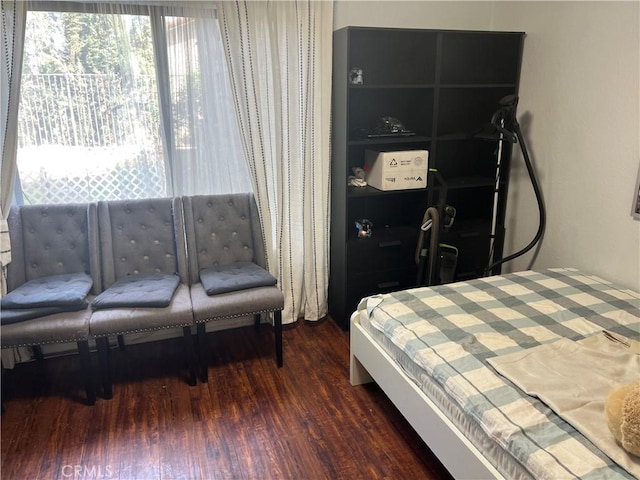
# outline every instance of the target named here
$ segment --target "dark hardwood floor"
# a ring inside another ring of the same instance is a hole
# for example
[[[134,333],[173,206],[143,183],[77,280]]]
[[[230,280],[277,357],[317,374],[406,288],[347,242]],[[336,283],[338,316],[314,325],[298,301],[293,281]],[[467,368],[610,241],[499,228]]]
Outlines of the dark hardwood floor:
[[[3,383],[7,396],[1,422],[1,475],[3,479],[62,479],[77,478],[160,479],[446,479],[449,475],[376,385],[353,387],[349,384],[349,337],[330,319],[318,323],[300,322],[283,330],[284,368],[276,368],[271,327],[263,325],[259,332],[249,327],[209,334],[211,353],[208,383],[190,387],[185,382],[180,338],[126,347],[124,351],[114,349],[111,356],[114,367],[114,397],[108,401],[100,398],[92,408],[81,403],[83,397],[77,356],[68,356],[20,365],[4,374]],[[92,352],[92,361],[97,364],[96,354]]]

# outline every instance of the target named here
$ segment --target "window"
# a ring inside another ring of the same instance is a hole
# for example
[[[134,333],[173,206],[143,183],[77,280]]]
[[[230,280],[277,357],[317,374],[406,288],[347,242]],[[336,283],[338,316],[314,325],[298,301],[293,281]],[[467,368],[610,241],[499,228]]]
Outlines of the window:
[[[17,159],[19,180],[16,186],[18,203],[66,203],[239,191],[249,191],[251,187],[236,125],[223,56],[210,56],[211,42],[222,52],[216,20],[209,11],[204,14],[176,15],[175,11],[161,11],[159,7],[138,8],[134,11],[118,11],[112,7],[105,11],[65,12],[28,11],[19,114]]]

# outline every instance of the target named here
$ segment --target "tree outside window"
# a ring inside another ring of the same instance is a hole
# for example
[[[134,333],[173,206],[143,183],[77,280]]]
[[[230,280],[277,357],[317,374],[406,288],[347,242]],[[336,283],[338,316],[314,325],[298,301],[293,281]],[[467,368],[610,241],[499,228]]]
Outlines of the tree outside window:
[[[22,194],[24,203],[62,203],[167,196],[166,178],[161,139],[157,87],[150,21],[148,16],[62,12],[33,12],[28,13],[27,22],[19,118],[18,166],[20,181],[17,191]]]

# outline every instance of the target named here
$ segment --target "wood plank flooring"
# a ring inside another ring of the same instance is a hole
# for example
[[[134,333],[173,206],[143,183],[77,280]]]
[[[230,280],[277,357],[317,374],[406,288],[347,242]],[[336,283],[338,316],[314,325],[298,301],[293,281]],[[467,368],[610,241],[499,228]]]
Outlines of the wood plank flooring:
[[[47,359],[43,362],[18,365],[14,370],[5,372],[3,386],[8,394],[1,422],[1,474],[3,479],[67,479],[71,478],[172,479],[445,479],[451,478],[379,388],[372,384],[353,388],[349,383],[349,337],[330,319],[318,323],[300,322],[283,330],[284,368],[276,368],[272,329],[264,324],[258,333],[251,326],[209,334],[210,350],[209,383],[190,387],[185,383],[181,338],[111,350],[114,370],[113,399],[99,399],[93,408],[80,403],[83,396],[77,355]],[[92,360],[97,367],[97,355],[92,352]]]

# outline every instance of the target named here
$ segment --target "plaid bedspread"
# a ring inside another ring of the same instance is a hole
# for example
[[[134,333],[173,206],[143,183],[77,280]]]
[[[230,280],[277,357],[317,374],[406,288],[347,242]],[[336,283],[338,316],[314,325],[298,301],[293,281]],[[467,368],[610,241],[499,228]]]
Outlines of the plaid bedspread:
[[[358,309],[366,311],[372,327],[382,332],[443,388],[484,431],[524,466],[535,478],[555,480],[565,478],[598,479],[635,478],[613,462],[584,437],[535,397],[528,396],[490,367],[486,360],[491,357],[532,347],[562,338],[581,339],[605,329],[635,339],[640,338],[640,293],[619,288],[602,279],[584,274],[574,269],[554,269],[543,272],[528,271],[427,288],[417,288],[363,299]]]

